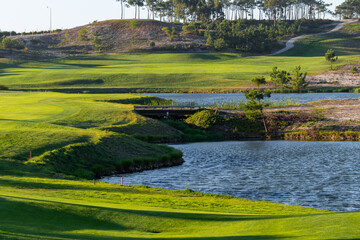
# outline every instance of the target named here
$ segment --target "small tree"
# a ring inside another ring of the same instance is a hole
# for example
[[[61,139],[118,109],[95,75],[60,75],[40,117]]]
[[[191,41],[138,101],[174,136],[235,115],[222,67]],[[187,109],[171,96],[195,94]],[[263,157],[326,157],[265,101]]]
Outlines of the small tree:
[[[266,81],[264,76],[255,76],[257,77],[253,77],[253,79],[251,80],[255,85],[256,83],[258,90],[262,84],[266,84]]]
[[[81,41],[87,41],[88,39],[88,32],[86,28],[84,27],[82,27],[79,32],[78,35],[78,40]]]
[[[351,70],[352,75],[353,74],[357,73],[358,69],[356,66],[352,66],[350,72]]]
[[[25,48],[24,43],[16,39],[12,39],[5,36],[3,36],[0,43],[0,47],[4,49],[19,49],[17,50],[23,49]]]
[[[266,82],[264,77],[260,76],[261,77],[254,77],[252,81],[257,84],[258,84],[258,89],[253,89],[249,91],[247,89],[244,93],[247,100],[247,101],[244,107],[245,115],[248,119],[262,119],[263,122],[266,135],[268,135],[268,129],[264,113],[263,112],[264,105],[261,101],[266,97],[271,97],[271,93],[269,90],[263,91],[259,89],[261,84],[265,84]]]
[[[296,66],[293,72],[293,77],[292,77],[290,82],[293,89],[295,90],[299,90],[305,88],[308,84],[308,82],[306,82],[307,72],[303,73],[299,71],[301,71],[301,67],[300,66]]]
[[[174,27],[173,27],[170,32],[170,29],[167,27],[163,27],[162,30],[166,35],[167,36],[169,41],[173,41],[173,40],[177,35],[176,31]]]
[[[286,72],[288,71],[278,69],[277,67],[274,67],[272,73],[270,74],[271,80],[274,83],[278,85],[285,86],[291,81],[290,73]]]
[[[332,69],[332,65],[334,61],[335,63],[338,59],[338,57],[336,55],[334,50],[332,49],[328,49],[326,53],[325,54],[325,59],[330,62],[331,66],[331,71]]]
[[[220,50],[226,47],[226,43],[224,39],[223,38],[220,38],[216,39],[213,43],[214,47],[216,50]]]

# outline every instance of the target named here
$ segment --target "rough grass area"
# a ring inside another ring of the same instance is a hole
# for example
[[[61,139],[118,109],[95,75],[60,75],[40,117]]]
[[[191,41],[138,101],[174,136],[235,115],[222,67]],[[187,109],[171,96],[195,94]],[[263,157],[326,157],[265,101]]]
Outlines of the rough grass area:
[[[140,116],[133,112],[132,104],[111,103],[118,101],[129,101],[134,98],[138,100],[144,97],[129,94],[119,95],[88,95],[45,93],[26,93],[2,92],[0,96],[0,169],[5,173],[34,175],[33,168],[37,169],[45,174],[50,172],[88,178],[114,172],[125,166],[129,168],[158,161],[167,161],[180,156],[178,152],[169,148],[150,144],[140,141],[130,136],[136,134],[141,136],[144,132],[152,136],[163,135],[170,136],[178,134],[176,130],[160,122]],[[163,130],[158,132],[154,127],[146,127],[152,124],[159,127]],[[128,130],[121,132],[122,127]],[[110,129],[117,129],[116,133]],[[30,151],[32,156],[30,161]]]

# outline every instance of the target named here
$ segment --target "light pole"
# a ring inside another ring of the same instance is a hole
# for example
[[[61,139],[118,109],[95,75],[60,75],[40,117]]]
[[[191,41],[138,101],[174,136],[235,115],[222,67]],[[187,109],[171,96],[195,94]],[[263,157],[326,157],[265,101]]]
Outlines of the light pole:
[[[48,6],[47,7],[50,11],[50,32],[52,32],[52,8]]]

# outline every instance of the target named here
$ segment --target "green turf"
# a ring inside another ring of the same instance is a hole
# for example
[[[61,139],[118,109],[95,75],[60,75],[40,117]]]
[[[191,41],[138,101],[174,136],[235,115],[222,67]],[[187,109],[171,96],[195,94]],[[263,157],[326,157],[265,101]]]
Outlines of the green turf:
[[[114,161],[154,157],[164,154],[168,151],[155,145],[147,144],[127,135],[175,135],[176,131],[166,125],[151,119],[148,119],[134,113],[132,105],[115,103],[113,102],[118,101],[143,98],[139,96],[126,94],[120,95],[101,95],[40,93],[1,92],[0,97],[0,170],[14,174],[32,173],[28,168],[35,167],[33,163],[47,163],[57,170],[68,170],[73,168],[73,173],[79,168],[83,167],[87,164],[89,168],[98,164],[88,157],[87,163],[78,166],[76,162],[63,162],[65,156],[68,160],[72,159],[69,152],[76,156],[81,153],[80,149],[97,156],[93,150],[102,152],[103,156],[99,157],[101,161],[110,161],[109,156],[116,154]],[[62,148],[59,152],[53,152],[53,158],[59,161],[55,163],[46,161],[49,151]],[[29,163],[30,151],[33,159]],[[108,129],[117,129],[117,131],[108,131]],[[128,131],[120,131],[124,127]]]
[[[107,165],[112,147],[119,146],[119,158],[127,158],[155,156],[160,151],[159,147],[134,139],[131,135],[144,136],[171,136],[177,134],[175,130],[157,121],[144,118],[132,112],[131,100],[138,101],[135,95],[108,95],[66,94],[31,92],[0,92],[0,239],[151,239],[226,239],[360,239],[360,212],[337,213],[295,206],[290,206],[262,201],[257,202],[224,196],[208,195],[190,191],[169,191],[141,186],[122,186],[82,180],[62,180],[58,178],[75,179],[64,172],[56,172],[56,168],[64,167],[64,156],[77,164],[65,165],[79,168],[77,151],[85,149],[91,154],[98,149],[108,151],[101,163]],[[345,34],[333,38],[313,37],[297,44],[293,52],[275,57],[249,57],[228,53],[178,53],[97,55],[47,62],[0,60],[0,83],[10,87],[45,88],[97,87],[187,87],[246,87],[251,76],[268,73],[274,65],[288,70],[297,65],[301,65],[303,69],[312,73],[329,69],[321,50],[332,47],[341,54],[339,65],[357,58],[359,53],[350,45],[357,42],[358,26],[347,26],[347,31],[352,34],[345,39]],[[47,158],[52,150],[56,158]],[[314,50],[304,51],[318,43]],[[33,159],[28,161],[31,150]]]
[[[169,191],[138,186],[123,186],[79,181],[59,180],[40,178],[25,178],[5,176],[0,176],[0,238],[11,239],[145,239],[153,238],[162,239],[349,239],[359,237],[360,231],[358,227],[360,217],[360,213],[335,213],[303,207],[289,206],[261,201],[257,202],[229,197],[204,194],[186,191]]]
[[[179,191],[170,191],[142,186],[124,186],[81,180],[57,172],[50,168],[35,164],[37,160],[50,161],[44,164],[61,168],[64,163],[54,158],[40,158],[54,149],[70,149],[66,145],[93,144],[77,158],[68,158],[75,162],[80,162],[80,158],[100,147],[115,146],[110,140],[120,145],[126,144],[126,148],[112,149],[121,158],[127,158],[126,154],[152,155],[160,151],[157,147],[121,134],[122,130],[130,131],[130,136],[138,131],[153,134],[173,134],[173,129],[154,120],[150,120],[137,115],[131,111],[132,106],[127,104],[119,104],[119,102],[139,102],[139,96],[126,94],[105,95],[95,95],[79,94],[2,92],[0,96],[1,101],[0,128],[0,239],[147,239],[152,238],[165,239],[352,239],[360,237],[358,225],[360,221],[360,213],[337,213],[297,206],[290,206],[262,201],[254,201],[201,193],[189,190]],[[33,161],[29,161],[28,151],[33,151]],[[108,132],[104,129],[116,129],[119,133]],[[157,128],[147,128],[151,124],[158,124]],[[68,171],[76,164],[69,164]]]
[[[360,31],[359,23],[356,23],[345,27],[341,32],[325,35],[309,37],[296,43],[296,47],[280,56],[248,57],[233,53],[127,53],[104,55],[93,55],[67,59],[56,60],[48,62],[38,61],[1,60],[0,65],[0,84],[13,88],[207,88],[211,87],[220,88],[226,88],[245,87],[251,85],[250,81],[254,75],[263,75],[268,76],[274,66],[288,70],[292,70],[296,66],[301,65],[303,70],[311,74],[328,70],[329,66],[324,57],[327,48],[333,48],[340,57],[335,66],[341,66],[359,58],[358,50]]]
[[[323,57],[325,52],[330,48],[334,49],[337,55],[342,56],[339,60],[347,61],[351,60],[354,55],[359,55],[360,37],[360,23],[352,23],[354,24],[345,25],[340,31],[329,34],[307,37],[297,42],[294,48],[280,55],[283,57],[288,56],[311,57]]]

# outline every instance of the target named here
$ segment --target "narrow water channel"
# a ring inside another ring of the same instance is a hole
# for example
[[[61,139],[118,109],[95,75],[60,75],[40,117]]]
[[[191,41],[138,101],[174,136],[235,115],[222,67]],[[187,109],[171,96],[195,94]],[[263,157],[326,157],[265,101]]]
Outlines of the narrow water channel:
[[[256,200],[264,200],[286,204],[306,206],[337,211],[360,211],[360,142],[307,142],[285,141],[238,141],[236,142],[218,142],[171,145],[184,153],[185,163],[181,166],[123,175],[125,184],[145,185],[175,190],[189,188],[193,190],[208,193],[224,194]],[[101,180],[112,183],[120,183],[120,176],[105,177]]]

